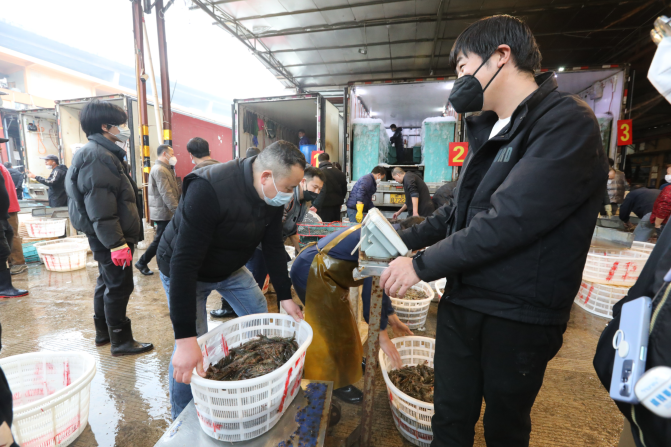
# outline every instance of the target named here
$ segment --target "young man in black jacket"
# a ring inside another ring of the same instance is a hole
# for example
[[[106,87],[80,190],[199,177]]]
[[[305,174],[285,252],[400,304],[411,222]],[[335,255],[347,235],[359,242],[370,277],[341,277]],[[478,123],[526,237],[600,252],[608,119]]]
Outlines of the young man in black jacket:
[[[173,418],[177,417],[192,398],[189,384],[194,367],[204,377],[201,351],[196,338],[207,332],[206,301],[211,292],[215,290],[223,295],[238,316],[267,312],[267,303],[252,275],[244,266],[261,242],[265,262],[282,308],[297,321],[303,318],[301,310],[291,299],[291,284],[288,276],[285,250],[282,237],[282,222],[284,206],[293,196],[293,190],[302,180],[306,163],[304,156],[294,144],[281,140],[265,148],[258,156],[217,164],[196,170],[184,178],[182,198],[175,215],[163,234],[157,254],[160,276],[167,294],[176,343],[169,370],[169,387]]]
[[[581,277],[606,182],[608,168],[595,115],[587,104],[574,95],[558,92],[554,72],[544,73],[534,78],[534,71],[540,67],[541,55],[530,29],[519,19],[508,16],[493,16],[471,24],[457,39],[450,55],[459,75],[449,99],[458,114],[483,110],[482,114],[465,118],[470,149],[458,182],[453,206],[444,206],[423,223],[400,234],[409,249],[429,247],[414,258],[396,258],[381,277],[381,285],[390,296],[402,296],[413,283],[447,277],[451,289],[439,304],[435,358],[435,384],[432,446],[473,445],[474,427],[480,415],[483,395],[487,401],[484,416],[485,438],[488,446],[528,446],[531,428],[530,412],[542,382],[547,364],[560,349],[573,301],[581,282]]]
[[[65,180],[65,186],[69,200],[68,209],[72,225],[87,235],[94,258],[98,263],[99,275],[94,294],[94,320],[96,331],[95,346],[101,346],[111,342],[111,352],[114,356],[138,354],[154,349],[152,343],[137,343],[132,336],[131,320],[127,318],[126,311],[130,296],[134,288],[132,259],[135,244],[141,240],[142,228],[138,190],[136,185],[128,173],[124,158],[127,152],[115,143],[127,141],[131,133],[125,124],[127,120],[127,112],[114,104],[93,100],[83,107],[80,114],[81,126],[89,141],[74,156]]]
[[[324,152],[318,155],[319,168],[323,171],[325,176],[324,187],[313,204],[317,209],[320,216],[323,222],[341,221],[341,208],[344,203],[347,192],[347,184],[346,175],[341,171],[335,168],[331,162],[329,154]]]

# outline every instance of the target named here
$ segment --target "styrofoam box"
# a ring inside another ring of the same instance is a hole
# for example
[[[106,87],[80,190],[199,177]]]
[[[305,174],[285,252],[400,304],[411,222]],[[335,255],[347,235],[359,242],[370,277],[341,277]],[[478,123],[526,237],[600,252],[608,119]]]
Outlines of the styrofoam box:
[[[578,306],[595,315],[611,319],[613,318],[612,313],[613,306],[627,294],[629,287],[621,287],[601,284],[583,280],[578,293],[574,301]]]
[[[431,426],[431,419],[434,413],[434,404],[412,398],[398,389],[390,380],[387,373],[393,369],[387,354],[380,348],[379,355],[380,367],[387,387],[390,405],[394,422],[401,435],[414,445],[421,447],[430,447],[433,438]],[[417,365],[426,361],[430,367],[434,367],[435,339],[417,336],[409,336],[391,339],[398,351],[403,365]]]
[[[252,314],[227,321],[198,338],[204,360],[204,370],[212,363],[216,363],[229,353],[229,348],[234,348],[262,334],[269,337],[290,337],[295,335],[299,348],[289,361],[276,370],[257,378],[235,381],[216,381],[199,377],[194,368],[191,383],[191,387],[200,424],[205,433],[215,439],[228,442],[245,441],[258,437],[272,428],[279,420],[296,395],[302,378],[306,351],[312,341],[313,331],[307,322],[296,323],[291,315],[273,314]]]

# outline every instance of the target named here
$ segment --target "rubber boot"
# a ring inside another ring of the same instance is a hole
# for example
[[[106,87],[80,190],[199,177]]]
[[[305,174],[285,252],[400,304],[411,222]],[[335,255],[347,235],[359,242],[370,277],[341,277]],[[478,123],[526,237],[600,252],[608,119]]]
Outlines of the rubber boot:
[[[109,326],[109,334],[111,341],[111,354],[114,356],[133,355],[143,353],[153,349],[153,345],[150,343],[143,343],[135,341],[132,334],[131,323],[131,319],[126,319],[125,323],[115,326]]]
[[[20,297],[28,295],[30,293],[26,290],[22,290],[14,288],[12,284],[10,269],[5,270],[0,272],[0,298],[9,298]]]
[[[351,385],[350,385],[337,389],[333,390],[333,395],[345,402],[351,404],[360,404],[363,400],[363,395],[362,391]]]
[[[141,273],[146,276],[152,275],[155,273],[154,272],[150,270],[146,264],[144,264],[140,261],[134,264],[136,265],[135,266],[140,272]]]
[[[222,297],[221,301],[222,305],[221,309],[213,310],[210,313],[211,316],[217,318],[237,318],[238,316],[227,301]]]
[[[94,314],[93,318],[96,331],[95,344],[97,346],[102,346],[108,344],[110,341],[110,337],[108,327],[105,318],[97,318]]]

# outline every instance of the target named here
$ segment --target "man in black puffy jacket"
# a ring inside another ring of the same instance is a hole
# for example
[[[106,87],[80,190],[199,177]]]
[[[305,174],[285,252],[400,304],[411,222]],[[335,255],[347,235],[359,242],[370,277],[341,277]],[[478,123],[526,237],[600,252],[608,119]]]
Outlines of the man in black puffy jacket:
[[[540,66],[541,54],[529,27],[519,19],[508,16],[494,16],[473,23],[457,39],[450,55],[459,76],[450,95],[450,102],[458,114],[484,110],[480,115],[465,118],[470,149],[459,179],[453,206],[444,206],[423,223],[400,234],[409,249],[429,247],[414,258],[401,257],[392,262],[380,281],[389,296],[401,296],[414,283],[447,277],[452,289],[440,301],[436,335],[433,446],[473,446],[474,430],[485,397],[484,427],[487,446],[529,446],[531,426],[531,409],[542,384],[546,366],[560,349],[574,298],[577,293],[604,191],[608,168],[595,115],[588,105],[576,96],[558,91],[554,72],[533,75]]]
[[[136,342],[132,336],[131,322],[126,315],[127,304],[134,287],[133,281],[132,258],[134,247],[143,235],[137,186],[128,173],[124,158],[127,154],[117,143],[123,143],[129,139],[130,132],[126,126],[127,116],[124,110],[113,104],[94,100],[84,106],[80,114],[81,125],[89,140],[74,156],[65,183],[68,199],[69,215],[73,226],[86,234],[100,272],[94,294],[94,321],[96,329],[96,345],[101,346],[111,342],[112,355],[131,355],[153,350],[153,344]]]
[[[341,208],[344,203],[347,192],[347,184],[346,175],[341,171],[335,168],[330,161],[330,156],[326,152],[318,155],[319,168],[323,171],[325,178],[324,187],[313,204],[317,209],[320,216],[323,222],[341,221]]]

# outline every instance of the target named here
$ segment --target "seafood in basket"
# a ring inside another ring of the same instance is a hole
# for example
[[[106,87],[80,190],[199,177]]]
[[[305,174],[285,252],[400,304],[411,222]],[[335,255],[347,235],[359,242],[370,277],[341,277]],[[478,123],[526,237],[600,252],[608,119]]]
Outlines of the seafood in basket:
[[[427,403],[433,403],[434,381],[434,369],[428,365],[427,361],[417,365],[405,366],[400,369],[393,370],[388,373],[389,378],[394,385],[401,391],[409,396]]]
[[[206,379],[224,381],[244,380],[262,376],[276,370],[290,359],[299,348],[295,336],[289,338],[281,337],[270,337],[260,334],[258,337],[230,350],[229,354],[216,363],[209,366],[206,373]]]
[[[407,290],[402,299],[407,300],[422,300],[428,298],[427,294],[424,291],[411,288]]]

